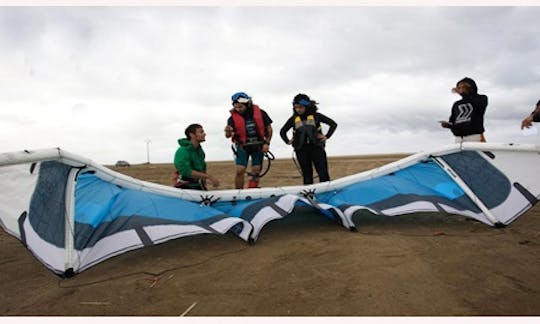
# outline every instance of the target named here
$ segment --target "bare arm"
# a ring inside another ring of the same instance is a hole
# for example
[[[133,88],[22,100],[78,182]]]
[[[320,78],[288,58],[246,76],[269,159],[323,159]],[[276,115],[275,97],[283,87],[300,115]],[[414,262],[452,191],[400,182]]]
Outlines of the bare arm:
[[[269,151],[269,147],[273,132],[272,126],[271,125],[267,125],[266,128],[266,134],[264,139],[265,143],[263,144],[262,149],[263,152],[267,152]]]
[[[224,130],[225,132],[225,137],[228,138],[232,137],[234,133],[234,130],[232,126],[228,125],[227,125]]]

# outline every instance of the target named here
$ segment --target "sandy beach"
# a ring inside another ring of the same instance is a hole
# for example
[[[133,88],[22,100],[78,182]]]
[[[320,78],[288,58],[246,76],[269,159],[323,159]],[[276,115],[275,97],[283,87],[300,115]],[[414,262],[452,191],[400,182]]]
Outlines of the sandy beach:
[[[0,315],[67,315],[78,316],[115,315],[218,316],[412,316],[540,315],[540,209],[538,205],[508,226],[500,230],[460,216],[433,213],[391,217],[377,217],[364,213],[354,215],[358,231],[353,233],[309,208],[297,208],[293,214],[282,220],[272,222],[264,227],[256,244],[250,245],[233,235],[202,235],[178,239],[154,246],[129,252],[105,261],[69,279],[62,279],[43,266],[18,240],[0,230]],[[333,179],[381,166],[406,156],[402,154],[330,158],[330,174]],[[262,186],[280,186],[301,184],[301,178],[291,159],[274,161],[270,172],[262,181]],[[145,164],[113,169],[141,179],[169,185],[173,164]],[[209,172],[221,179],[221,189],[232,188],[234,167],[232,161],[209,163]]]

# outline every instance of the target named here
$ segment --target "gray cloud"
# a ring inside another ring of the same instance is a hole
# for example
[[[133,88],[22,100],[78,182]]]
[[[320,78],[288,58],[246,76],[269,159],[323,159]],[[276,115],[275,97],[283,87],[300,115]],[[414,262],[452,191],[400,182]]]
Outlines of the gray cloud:
[[[208,134],[205,146],[208,158],[216,160],[230,159],[230,143],[223,137],[222,130],[229,115],[230,95],[237,91],[247,91],[274,119],[275,139],[271,147],[278,157],[290,157],[290,148],[281,142],[276,133],[290,115],[292,97],[299,92],[307,93],[320,102],[321,111],[339,122],[338,130],[328,146],[328,152],[335,155],[417,150],[451,142],[451,133],[440,128],[435,121],[447,118],[453,101],[459,99],[448,90],[462,77],[469,76],[477,80],[481,92],[490,96],[486,124],[491,141],[534,141],[538,139],[520,137],[519,122],[539,98],[540,78],[540,44],[537,40],[539,7],[268,7],[4,7],[0,13],[0,58],[3,63],[3,76],[0,80],[2,116],[1,137],[11,139],[0,142],[0,151],[59,146],[104,163],[111,163],[118,159],[145,162],[145,139],[152,138],[153,159],[169,162],[186,125],[192,122],[203,123]],[[41,134],[24,140],[26,134]]]

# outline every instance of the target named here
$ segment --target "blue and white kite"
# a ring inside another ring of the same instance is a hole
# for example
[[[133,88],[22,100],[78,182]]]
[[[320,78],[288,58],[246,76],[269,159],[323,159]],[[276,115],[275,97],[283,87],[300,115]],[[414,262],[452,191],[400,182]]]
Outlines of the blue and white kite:
[[[198,191],[184,190],[139,180],[113,171],[84,158],[59,149],[14,152],[0,154],[0,224],[3,229],[20,240],[45,266],[61,276],[71,276],[118,254],[181,237],[205,233],[224,234],[230,231],[245,241],[255,241],[266,223],[288,216],[298,204],[312,206],[348,229],[354,230],[353,214],[360,209],[379,215],[393,216],[422,212],[438,212],[466,216],[495,227],[506,226],[531,208],[540,199],[540,147],[532,144],[513,145],[476,143],[466,143],[447,146],[437,150],[419,153],[379,168],[323,183],[301,186],[236,190]]]

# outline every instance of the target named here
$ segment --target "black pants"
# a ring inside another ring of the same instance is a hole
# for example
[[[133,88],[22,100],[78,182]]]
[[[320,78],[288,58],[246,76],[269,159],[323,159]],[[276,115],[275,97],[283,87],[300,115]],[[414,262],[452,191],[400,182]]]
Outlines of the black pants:
[[[327,158],[325,150],[323,146],[315,145],[307,144],[309,145],[304,145],[299,149],[295,150],[298,162],[302,171],[303,181],[304,184],[313,184],[313,164],[319,176],[320,182],[330,181],[328,170]]]

